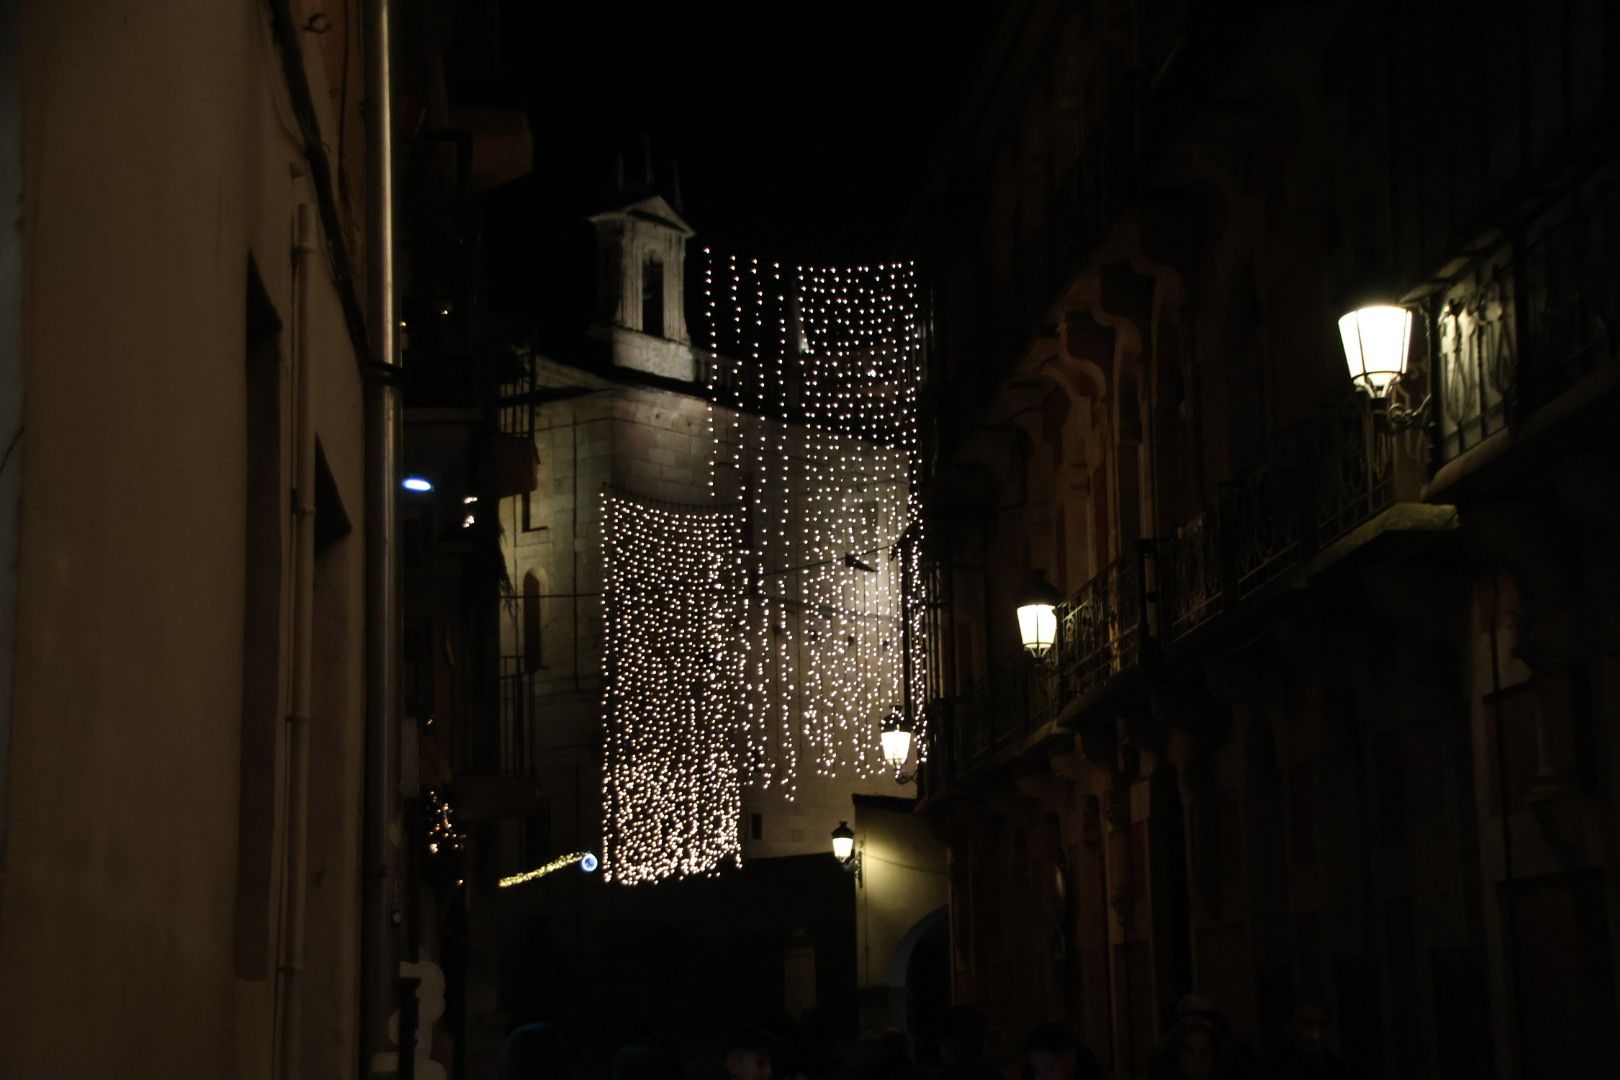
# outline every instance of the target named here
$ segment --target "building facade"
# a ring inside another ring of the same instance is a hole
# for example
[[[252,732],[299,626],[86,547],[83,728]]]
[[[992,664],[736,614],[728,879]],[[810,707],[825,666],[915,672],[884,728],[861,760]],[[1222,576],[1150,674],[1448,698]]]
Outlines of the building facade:
[[[1303,1007],[1327,1015],[1331,1050],[1366,1076],[1594,1076],[1614,1070],[1620,928],[1614,739],[1620,702],[1609,546],[1615,522],[1616,311],[1616,20],[1598,5],[1495,3],[1454,24],[1438,4],[1379,13],[1348,5],[1118,3],[1021,4],[1009,13],[910,231],[940,290],[930,375],[937,466],[927,495],[937,601],[925,804],[951,851],[951,939],[956,995],[982,1007],[1004,1055],[1039,1018],[1066,1020],[1116,1076],[1144,1076],[1185,995],[1201,993],[1263,1058],[1287,1060]],[[1386,399],[1353,388],[1336,323],[1373,291],[1413,312],[1406,373]],[[1022,651],[1014,611],[1032,569],[1062,590],[1056,646],[1039,662]]]

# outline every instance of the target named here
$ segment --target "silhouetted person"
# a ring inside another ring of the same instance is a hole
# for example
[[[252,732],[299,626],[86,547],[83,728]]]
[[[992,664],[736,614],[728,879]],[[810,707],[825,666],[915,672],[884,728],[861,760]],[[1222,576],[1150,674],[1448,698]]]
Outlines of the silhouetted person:
[[[497,1073],[498,1080],[571,1080],[573,1073],[573,1055],[567,1041],[555,1027],[544,1023],[534,1023],[518,1027],[508,1037],[502,1048]]]
[[[769,1033],[753,1028],[740,1028],[733,1031],[727,1042],[724,1060],[724,1069],[727,1080],[772,1080],[776,1048],[774,1039]]]
[[[836,1051],[825,1019],[814,1008],[804,1010],[797,1026],[789,1019],[783,1033],[783,1041],[774,1063],[775,1080],[850,1080],[850,1069]]]
[[[1152,1069],[1153,1080],[1228,1080],[1229,1073],[1227,1050],[1220,1029],[1202,1016],[1190,1015],[1181,1018],[1169,1031],[1155,1052]]]
[[[1329,1050],[1327,1039],[1328,1018],[1325,1010],[1308,999],[1298,998],[1287,1021],[1289,1040],[1282,1053],[1262,1074],[1268,1080],[1349,1080],[1351,1073],[1346,1064]]]
[[[1233,1080],[1251,1080],[1255,1076],[1257,1065],[1257,1055],[1248,1043],[1235,1037],[1224,1015],[1220,1013],[1211,999],[1195,992],[1185,995],[1177,1005],[1178,1018],[1194,1016],[1204,1019],[1216,1028],[1221,1042],[1225,1046],[1227,1075]]]
[[[1023,1072],[1024,1080],[1104,1080],[1104,1074],[1094,1054],[1079,1042],[1064,1026],[1054,1023],[1045,1023],[1034,1028],[1025,1044]]]
[[[625,1045],[616,1053],[611,1066],[612,1080],[681,1080],[682,1070],[679,1062],[675,1055],[665,1048],[644,1042],[636,1042]]]
[[[888,1028],[879,1037],[876,1059],[872,1066],[862,1074],[861,1080],[926,1080],[926,1074],[913,1063],[911,1056],[910,1041],[905,1033],[899,1029]]]
[[[940,1017],[938,1046],[942,1065],[941,1080],[999,1080],[999,1074],[984,1061],[984,1022],[981,1014],[971,1006],[955,1005],[946,1010]]]

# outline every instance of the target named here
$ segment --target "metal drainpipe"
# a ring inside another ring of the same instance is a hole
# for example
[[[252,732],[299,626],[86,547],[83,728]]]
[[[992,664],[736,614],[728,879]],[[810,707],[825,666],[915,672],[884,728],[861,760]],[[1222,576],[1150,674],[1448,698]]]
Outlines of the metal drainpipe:
[[[363,826],[361,1038],[362,1075],[373,1074],[393,1049],[388,1018],[399,1003],[400,844],[398,699],[401,622],[397,498],[400,476],[401,412],[396,373],[398,365],[394,270],[390,13],[389,0],[367,0],[364,8],[368,127],[367,152],[367,261],[368,317],[374,371],[367,384],[365,409],[366,675],[365,769]],[[401,1060],[414,1053],[411,1047],[399,1047]]]
[[[308,848],[308,780],[313,648],[315,435],[313,419],[313,362],[310,351],[310,304],[316,249],[312,206],[301,204],[297,206],[294,260],[296,290],[294,443],[296,467],[293,508],[294,542],[293,641],[291,702],[288,717],[288,797],[286,813],[287,845],[287,904],[285,911],[283,954],[280,961],[279,1074],[287,1078],[300,1076],[301,978],[304,957]]]

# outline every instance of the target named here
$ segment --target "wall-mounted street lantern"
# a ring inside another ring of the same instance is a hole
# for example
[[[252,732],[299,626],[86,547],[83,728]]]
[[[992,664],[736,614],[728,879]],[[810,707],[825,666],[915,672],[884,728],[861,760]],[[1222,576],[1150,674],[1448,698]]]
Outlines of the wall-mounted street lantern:
[[[1023,590],[1018,597],[1017,615],[1022,646],[1037,660],[1045,658],[1055,642],[1057,629],[1056,606],[1063,599],[1058,590],[1047,581],[1042,570],[1036,569],[1031,571]]]
[[[1403,402],[1390,399],[1392,389],[1407,373],[1414,318],[1413,310],[1399,304],[1376,302],[1356,307],[1346,312],[1338,321],[1341,339],[1352,384],[1369,396],[1374,406],[1374,418],[1382,429],[1398,432],[1415,426],[1426,419],[1430,397],[1426,394],[1416,406],[1409,407]]]
[[[840,821],[839,825],[831,833],[833,853],[841,863],[848,865],[854,855],[855,835],[852,829],[848,826],[847,821]]]
[[[846,821],[841,821],[831,834],[833,853],[843,868],[856,877],[858,883],[861,879],[861,856],[855,849],[855,834]]]
[[[1407,308],[1392,304],[1374,304],[1354,309],[1341,316],[1338,323],[1351,381],[1375,399],[1386,397],[1392,385],[1406,373],[1412,331],[1413,313]]]
[[[914,738],[910,725],[901,710],[895,708],[885,719],[880,735],[881,747],[884,760],[894,771],[894,778],[897,783],[906,784],[915,779],[915,770],[907,773],[905,766],[910,756]]]

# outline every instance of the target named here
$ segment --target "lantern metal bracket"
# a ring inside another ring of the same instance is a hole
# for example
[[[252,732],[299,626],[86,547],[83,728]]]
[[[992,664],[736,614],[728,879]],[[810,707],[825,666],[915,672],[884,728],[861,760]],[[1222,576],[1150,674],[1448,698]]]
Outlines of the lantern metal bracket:
[[[1416,406],[1408,407],[1397,402],[1391,402],[1386,398],[1374,400],[1374,422],[1382,430],[1396,434],[1404,432],[1427,422],[1432,399],[1432,395],[1426,395]]]

